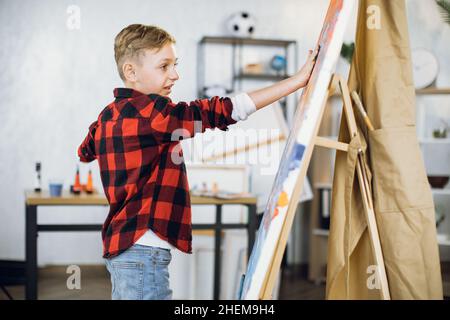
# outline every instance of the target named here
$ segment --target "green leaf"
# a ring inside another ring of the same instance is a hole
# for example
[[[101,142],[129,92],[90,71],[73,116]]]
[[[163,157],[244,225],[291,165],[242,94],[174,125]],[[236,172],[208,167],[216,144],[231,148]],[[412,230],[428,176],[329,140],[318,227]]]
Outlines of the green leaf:
[[[436,0],[436,4],[437,4],[440,10],[442,17],[445,22],[450,24],[450,2],[446,0]]]
[[[343,43],[340,54],[345,59],[351,64],[353,54],[355,46],[355,45],[353,42],[349,44]]]

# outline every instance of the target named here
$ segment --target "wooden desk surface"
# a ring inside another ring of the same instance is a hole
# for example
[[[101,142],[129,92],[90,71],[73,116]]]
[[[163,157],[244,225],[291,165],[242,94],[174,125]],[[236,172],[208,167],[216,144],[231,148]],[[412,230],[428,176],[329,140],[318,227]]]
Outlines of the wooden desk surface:
[[[108,202],[104,194],[97,193],[91,194],[82,193],[78,195],[72,194],[68,191],[63,191],[62,197],[51,197],[47,189],[40,192],[36,192],[29,190],[25,191],[26,203],[28,205],[103,205],[107,206]],[[191,196],[191,205],[202,204],[208,204],[212,205],[221,204],[252,204],[256,205],[257,201],[257,197],[248,197],[236,199],[222,199],[210,197]]]

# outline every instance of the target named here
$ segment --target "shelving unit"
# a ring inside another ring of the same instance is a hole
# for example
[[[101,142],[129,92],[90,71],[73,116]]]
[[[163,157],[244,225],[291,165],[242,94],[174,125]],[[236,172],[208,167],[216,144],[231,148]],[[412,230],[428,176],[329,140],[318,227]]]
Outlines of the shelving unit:
[[[424,153],[424,157],[428,156],[429,151],[433,148],[439,148],[438,150],[444,154],[450,155],[450,137],[446,138],[442,138],[426,137],[424,132],[432,130],[425,124],[425,120],[420,117],[424,117],[425,111],[421,109],[418,113],[418,124],[423,127],[418,128],[419,142]],[[450,88],[440,88],[430,87],[416,90],[416,95],[421,96],[446,95],[450,95]],[[450,230],[447,230],[448,233],[438,234],[438,244],[441,246],[450,246]],[[435,200],[437,196],[441,196],[450,197],[450,188],[440,189],[433,188],[431,191]],[[445,213],[446,215],[444,222],[449,226],[448,220],[450,217],[450,206],[448,206]],[[427,168],[427,174],[437,174],[434,172],[430,172],[430,168]],[[446,172],[441,175],[450,175],[450,171]],[[446,160],[450,163],[450,158]],[[420,108],[427,108],[423,106]]]
[[[242,89],[242,81],[247,80],[274,81],[280,81],[289,77],[288,70],[293,67],[293,71],[298,69],[297,62],[298,53],[297,42],[293,40],[267,39],[229,37],[205,36],[199,41],[197,51],[197,88],[199,97],[205,97],[205,91],[208,85],[205,83],[206,71],[205,62],[206,50],[205,45],[209,44],[224,45],[232,46],[231,66],[230,66],[232,74],[230,83],[227,88],[227,94]],[[278,75],[269,73],[257,74],[243,73],[243,63],[244,47],[253,46],[277,47],[283,49],[286,60],[286,65],[282,73]],[[281,103],[283,108],[283,114],[287,120],[287,103],[286,99],[282,99]]]

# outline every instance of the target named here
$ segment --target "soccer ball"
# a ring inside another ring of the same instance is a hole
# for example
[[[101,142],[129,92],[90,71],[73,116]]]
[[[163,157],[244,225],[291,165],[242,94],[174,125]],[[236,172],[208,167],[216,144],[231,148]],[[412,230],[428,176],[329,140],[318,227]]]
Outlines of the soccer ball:
[[[228,19],[226,24],[228,32],[231,36],[240,37],[250,37],[254,34],[255,28],[255,19],[247,12],[237,12]]]

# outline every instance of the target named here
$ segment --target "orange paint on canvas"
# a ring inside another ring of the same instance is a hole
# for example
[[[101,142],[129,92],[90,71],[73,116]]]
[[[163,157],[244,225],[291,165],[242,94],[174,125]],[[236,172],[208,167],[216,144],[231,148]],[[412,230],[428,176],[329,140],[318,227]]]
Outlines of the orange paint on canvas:
[[[278,208],[275,208],[274,211],[272,218],[272,219],[276,217],[279,213],[279,212]]]
[[[282,207],[286,206],[289,202],[289,200],[286,192],[282,191],[280,195],[277,203],[277,206]]]

